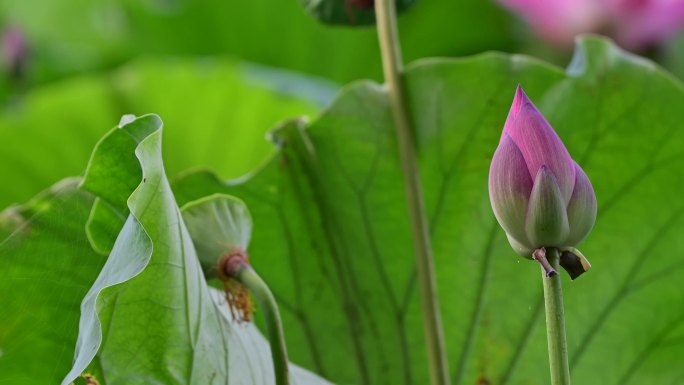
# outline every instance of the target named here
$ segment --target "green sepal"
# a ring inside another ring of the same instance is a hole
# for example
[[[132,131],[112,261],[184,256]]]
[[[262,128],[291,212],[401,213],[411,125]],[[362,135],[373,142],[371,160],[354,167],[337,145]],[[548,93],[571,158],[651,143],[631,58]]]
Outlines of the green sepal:
[[[571,278],[573,280],[592,268],[591,264],[577,248],[567,247],[569,248],[560,248],[560,255],[559,264],[567,271]]]
[[[559,186],[553,173],[548,167],[542,166],[539,170],[535,179],[531,194],[526,218],[525,229],[528,238],[533,245],[537,247],[544,247],[561,246],[568,236],[569,232],[569,227],[566,210]]]

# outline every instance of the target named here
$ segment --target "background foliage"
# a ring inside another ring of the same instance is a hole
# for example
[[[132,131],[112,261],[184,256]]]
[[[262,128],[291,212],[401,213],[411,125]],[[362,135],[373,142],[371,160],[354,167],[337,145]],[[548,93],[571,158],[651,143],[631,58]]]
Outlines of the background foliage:
[[[424,384],[427,376],[402,185],[385,92],[379,84],[381,70],[375,30],[318,25],[297,2],[216,2],[207,0],[85,1],[6,1],[0,4],[0,20],[24,29],[32,51],[27,77],[18,82],[5,77],[0,88],[0,207],[27,201],[1,212],[0,269],[6,277],[0,281],[0,383],[58,383],[70,367],[79,330],[79,305],[105,264],[105,255],[127,218],[141,222],[153,245],[182,249],[174,212],[187,201],[221,191],[244,198],[255,220],[252,261],[273,288],[282,308],[292,360],[338,384]],[[679,82],[652,63],[622,51],[604,40],[584,40],[567,69],[524,56],[489,53],[461,59],[427,59],[411,65],[408,80],[411,107],[417,127],[418,150],[437,263],[439,292],[454,383],[528,384],[544,382],[548,375],[537,268],[513,256],[491,214],[486,193],[486,173],[516,84],[522,83],[592,180],[600,203],[597,227],[582,249],[595,266],[592,272],[565,286],[569,343],[575,382],[588,384],[679,383],[684,379],[676,359],[683,353],[684,314],[681,308],[682,200],[676,187],[683,168],[680,126],[684,90]],[[567,57],[533,41],[517,21],[491,2],[435,0],[415,3],[399,20],[406,60],[435,56],[461,56],[489,50],[530,52],[563,64]],[[193,334],[163,326],[163,318],[176,326],[176,301],[191,291],[166,277],[180,261],[192,261],[192,252],[145,254],[145,246],[129,241],[132,250],[123,256],[148,256],[117,286],[104,290],[97,309],[105,321],[114,319],[114,309],[121,309],[127,325],[140,314],[137,332],[160,328],[139,350],[130,351],[127,328],[107,346],[93,345],[103,366],[90,368],[113,383],[132,383],[106,364],[107,357],[156,357],[151,347],[178,342],[168,349],[183,352],[195,343]],[[154,174],[164,186],[169,175],[172,189],[142,193],[167,216],[137,213],[126,205],[141,180],[139,143],[112,141],[122,130],[107,131],[125,114],[159,113],[166,123],[162,140],[159,126],[146,131],[164,151],[152,154]],[[30,199],[64,177],[83,174],[96,142],[105,135],[111,153],[123,157],[100,164],[106,172],[101,186],[85,191],[71,178]],[[208,310],[216,308],[193,263],[185,267]],[[234,357],[252,357],[244,362],[257,377],[269,365],[262,355],[238,350]],[[235,329],[220,318],[202,331],[210,336]],[[152,373],[162,383],[191,383],[192,376]],[[266,132],[280,121],[303,115],[312,118],[287,121],[265,138]],[[679,62],[676,40],[667,63]],[[303,381],[323,381],[302,371]],[[118,292],[132,297],[117,305]],[[252,172],[237,182],[222,181]]]
[[[167,124],[167,159],[173,172],[194,166],[210,166],[226,177],[240,176],[260,162],[270,149],[262,134],[280,120],[304,114],[312,115],[332,96],[339,85],[361,78],[380,80],[381,68],[376,33],[373,28],[331,28],[318,23],[295,0],[274,2],[258,1],[224,2],[205,0],[148,0],[144,1],[74,0],[55,2],[48,0],[17,1],[10,0],[0,3],[0,22],[22,27],[32,48],[27,78],[20,86],[5,80],[0,87],[0,100],[5,100],[0,117],[0,142],[5,143],[0,162],[0,173],[14,182],[0,185],[0,206],[23,201],[63,177],[81,173],[93,145],[122,114],[161,113]],[[400,19],[402,29],[422,31],[404,36],[403,44],[407,59],[434,56],[471,54],[486,49],[504,49],[514,46],[506,28],[511,22],[495,4],[473,0],[458,2],[440,0],[416,5]],[[244,61],[316,76],[312,85],[302,87],[289,73],[266,71]],[[184,145],[189,140],[196,140],[200,146],[238,141],[229,153]],[[475,19],[483,29],[476,34],[469,33]],[[65,139],[56,142],[54,134]],[[26,148],[33,148],[30,154],[25,154]]]

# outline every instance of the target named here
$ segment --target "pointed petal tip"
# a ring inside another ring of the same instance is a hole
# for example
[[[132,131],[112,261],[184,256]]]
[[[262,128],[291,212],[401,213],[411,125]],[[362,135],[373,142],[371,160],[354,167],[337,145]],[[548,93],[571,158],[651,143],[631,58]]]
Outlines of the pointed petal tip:
[[[516,98],[526,96],[526,95],[522,86],[519,82],[516,88],[515,98],[516,96]]]
[[[518,113],[523,103],[527,100],[529,100],[522,87],[519,83],[516,89],[513,101],[511,108],[512,117],[514,118]]]
[[[505,123],[503,132],[510,132],[514,130],[515,122],[519,115],[537,114],[541,116],[541,114],[526,94],[520,84],[518,84],[510,110]]]
[[[522,103],[529,102],[531,103],[531,101],[525,92],[521,84],[518,84],[516,90],[514,98],[514,105],[516,104],[521,105]]]
[[[522,105],[529,101],[529,99],[522,88],[522,86],[518,83],[515,93],[507,118],[504,124],[503,132],[506,133],[513,129],[513,125],[521,109]]]

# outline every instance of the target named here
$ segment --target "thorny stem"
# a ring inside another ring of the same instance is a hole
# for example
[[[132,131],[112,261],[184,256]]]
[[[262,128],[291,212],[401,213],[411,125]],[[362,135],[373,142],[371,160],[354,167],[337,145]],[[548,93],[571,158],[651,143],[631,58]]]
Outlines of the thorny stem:
[[[551,381],[551,385],[570,385],[570,378],[568,360],[562,292],[561,281],[561,277],[558,273],[548,277],[547,272],[542,267],[542,276],[544,292],[548,347]],[[551,267],[556,271],[559,267],[559,252],[557,248],[547,248],[546,257]]]
[[[264,315],[269,340],[272,354],[276,385],[290,385],[287,352],[283,328],[279,313],[277,304],[272,293],[266,284],[247,261],[238,263],[232,276],[251,291],[256,299]]]
[[[403,67],[400,49],[394,0],[375,0],[375,9],[378,33],[383,64],[383,70],[396,129],[408,207],[417,265],[417,273],[419,284],[424,326],[427,344],[431,385],[448,385],[450,382],[443,335],[443,331],[437,294],[431,243],[422,195],[419,172],[417,166],[414,143],[403,84]]]

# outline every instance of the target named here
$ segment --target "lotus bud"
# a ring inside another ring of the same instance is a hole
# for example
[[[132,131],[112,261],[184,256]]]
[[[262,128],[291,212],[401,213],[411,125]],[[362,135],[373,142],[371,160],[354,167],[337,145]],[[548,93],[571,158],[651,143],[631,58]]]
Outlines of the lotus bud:
[[[223,284],[225,296],[233,318],[238,321],[250,321],[253,310],[249,292],[246,286],[242,285],[235,277],[240,267],[249,264],[247,249],[251,235],[252,225],[251,217],[244,203],[236,198],[222,194],[215,194],[188,203],[182,207],[181,211],[184,223],[191,238],[200,263],[207,278],[218,278]]]
[[[592,185],[585,173],[571,157],[557,134],[520,87],[518,87],[508,116],[506,120],[500,142],[492,159],[489,176],[489,196],[497,220],[506,233],[510,244],[517,253],[528,258],[537,259],[544,267],[545,250],[550,247],[559,249],[563,257],[561,265],[570,273],[573,279],[590,267],[589,263],[575,247],[588,235],[594,224],[597,211],[597,203]],[[547,270],[547,276],[555,273]]]

